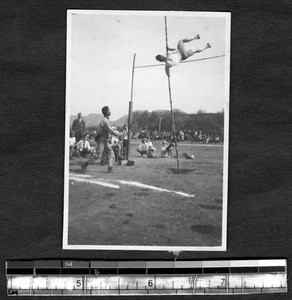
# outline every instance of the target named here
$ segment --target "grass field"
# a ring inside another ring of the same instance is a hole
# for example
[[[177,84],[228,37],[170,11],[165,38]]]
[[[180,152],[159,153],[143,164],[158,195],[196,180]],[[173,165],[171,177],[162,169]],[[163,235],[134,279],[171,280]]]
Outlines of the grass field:
[[[115,166],[114,173],[108,175],[106,166],[101,166],[98,159],[95,164],[89,166],[86,175],[80,174],[80,165],[87,159],[83,158],[75,158],[70,161],[70,169],[68,245],[126,245],[149,246],[221,246],[222,220],[223,149],[223,145],[216,145],[198,144],[185,142],[178,144],[180,163],[181,169],[187,169],[191,171],[183,174],[175,174],[171,169],[176,169],[176,158],[151,158],[141,157],[136,150],[139,141],[132,141],[130,159],[135,161],[135,166]],[[182,155],[183,151],[196,155],[194,160],[185,159]],[[159,157],[161,142],[153,142],[156,152]]]

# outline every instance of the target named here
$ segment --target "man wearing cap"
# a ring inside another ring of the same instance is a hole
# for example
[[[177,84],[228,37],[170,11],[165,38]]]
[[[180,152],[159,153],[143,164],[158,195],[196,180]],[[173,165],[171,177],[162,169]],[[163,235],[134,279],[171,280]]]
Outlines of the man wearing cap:
[[[112,173],[113,171],[114,154],[113,150],[111,146],[111,141],[112,135],[118,137],[122,136],[122,132],[120,132],[110,127],[109,122],[109,118],[111,114],[111,112],[108,106],[106,106],[102,108],[103,118],[100,122],[97,132],[97,137],[98,149],[96,155],[92,156],[89,160],[82,165],[81,166],[81,171],[84,172],[86,171],[88,165],[92,163],[96,160],[100,158],[101,153],[100,148],[101,144],[103,144],[104,148],[104,152],[107,160],[108,168],[108,173]]]

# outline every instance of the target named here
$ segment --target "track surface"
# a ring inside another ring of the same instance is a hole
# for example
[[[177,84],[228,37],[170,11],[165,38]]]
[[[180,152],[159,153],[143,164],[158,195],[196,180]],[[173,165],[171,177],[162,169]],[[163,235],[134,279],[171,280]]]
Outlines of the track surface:
[[[113,174],[107,174],[107,166],[101,166],[98,159],[95,164],[89,166],[86,174],[80,174],[80,164],[87,159],[77,157],[70,161],[69,216],[68,245],[118,245],[159,246],[221,246],[222,216],[223,149],[223,145],[208,145],[188,143],[178,143],[181,169],[186,169],[186,173],[178,175],[173,173],[172,169],[176,169],[176,158],[152,158],[140,157],[139,153],[135,150],[137,146],[134,142],[131,147],[131,155],[130,159],[135,161],[135,166],[115,166]],[[182,155],[184,151],[195,155],[195,160],[187,160]],[[160,142],[154,142],[154,146],[157,150],[155,154],[159,155],[161,146]]]

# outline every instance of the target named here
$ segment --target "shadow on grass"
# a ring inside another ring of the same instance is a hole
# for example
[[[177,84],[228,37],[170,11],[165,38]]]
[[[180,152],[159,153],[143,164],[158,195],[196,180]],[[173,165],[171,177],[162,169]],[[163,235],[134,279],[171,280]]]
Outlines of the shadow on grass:
[[[183,174],[193,172],[197,170],[195,169],[180,169],[180,173],[179,174]],[[170,168],[170,169],[173,173],[178,174],[178,170],[177,168]]]

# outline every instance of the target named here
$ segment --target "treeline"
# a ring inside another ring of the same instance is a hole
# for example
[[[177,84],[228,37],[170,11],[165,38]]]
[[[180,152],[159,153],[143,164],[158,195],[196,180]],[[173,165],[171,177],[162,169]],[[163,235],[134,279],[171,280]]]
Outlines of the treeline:
[[[175,123],[176,125],[176,129],[186,132],[187,131],[201,131],[207,134],[212,135],[223,135],[224,127],[224,112],[223,110],[216,113],[208,113],[202,110],[200,110],[195,113],[191,114],[187,114],[179,111],[174,112]],[[132,125],[132,131],[139,132],[147,130],[149,132],[159,131],[162,132],[172,132],[172,120],[170,112],[161,113],[154,111],[150,112],[146,110],[144,111],[137,111],[133,112]]]
[[[208,113],[202,110],[199,110],[195,113],[191,114],[187,114],[180,111],[175,111],[174,114],[175,122],[177,131],[181,131],[187,134],[215,137],[219,137],[223,141],[224,125],[224,112],[223,110],[216,113]],[[150,112],[146,110],[142,111],[134,111],[132,115],[132,124],[131,129],[132,133],[137,134],[143,132],[147,132],[150,136],[154,132],[164,132],[172,133],[172,120],[170,111],[159,112],[155,111]],[[93,131],[98,128],[95,126],[91,126],[86,129],[89,131]],[[118,130],[122,130],[122,128],[118,126]]]

